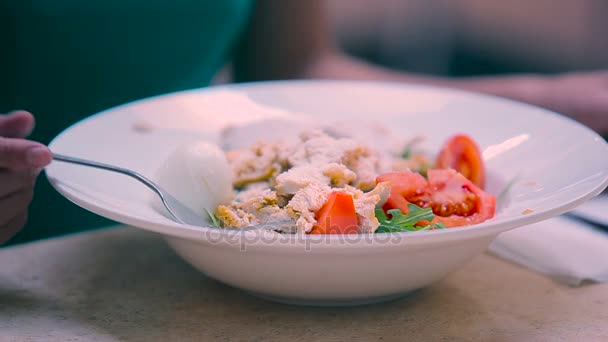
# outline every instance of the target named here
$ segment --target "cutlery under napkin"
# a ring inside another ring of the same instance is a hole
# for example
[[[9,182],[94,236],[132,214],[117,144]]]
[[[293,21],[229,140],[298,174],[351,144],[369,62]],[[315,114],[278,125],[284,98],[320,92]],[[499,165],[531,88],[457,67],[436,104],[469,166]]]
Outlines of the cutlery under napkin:
[[[498,236],[489,248],[490,252],[498,256],[547,275],[559,282],[574,286],[578,286],[586,282],[608,282],[608,230],[597,229],[601,225],[608,226],[608,195],[601,195],[589,201],[567,215],[561,216],[506,232]],[[585,223],[585,220],[596,224]],[[584,219],[579,220],[573,216]]]

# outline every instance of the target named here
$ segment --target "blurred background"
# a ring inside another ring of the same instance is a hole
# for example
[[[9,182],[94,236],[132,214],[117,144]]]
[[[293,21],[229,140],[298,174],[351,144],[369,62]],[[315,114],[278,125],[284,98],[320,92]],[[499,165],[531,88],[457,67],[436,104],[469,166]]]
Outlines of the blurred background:
[[[608,0],[513,0],[507,1],[463,0],[328,0],[334,37],[340,46],[348,53],[379,65],[401,70],[431,74],[461,76],[468,75],[539,72],[550,73],[577,70],[608,69]]]

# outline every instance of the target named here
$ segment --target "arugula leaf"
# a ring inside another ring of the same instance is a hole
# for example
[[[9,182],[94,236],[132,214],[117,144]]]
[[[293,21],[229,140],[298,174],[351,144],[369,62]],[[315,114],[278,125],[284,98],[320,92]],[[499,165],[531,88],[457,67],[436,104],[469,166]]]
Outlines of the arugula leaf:
[[[220,222],[217,217],[216,217],[214,213],[213,213],[209,210],[206,207],[205,210],[207,214],[212,222],[212,224],[216,227],[221,227]]]
[[[421,139],[414,139],[406,145],[401,155],[401,159],[407,160],[411,159],[415,159],[417,155],[414,154],[414,146],[419,143]],[[418,173],[422,175],[423,177],[427,178],[427,171],[434,167],[431,162],[429,164],[422,162],[418,161],[419,163],[418,170],[414,169],[413,171]],[[413,161],[416,162],[416,160]]]
[[[434,229],[443,229],[447,228],[443,223],[439,222],[437,223],[425,226],[419,227],[420,228],[416,231],[424,231]]]
[[[428,170],[433,168],[433,165],[431,165],[423,164],[417,172],[423,176],[424,178],[428,180]]]
[[[412,155],[412,150],[410,145],[408,145],[404,150],[401,155],[401,158],[404,159],[409,159]]]
[[[433,213],[431,208],[422,208],[412,204],[408,204],[409,213],[405,216],[400,209],[394,209],[387,211],[391,216],[390,221],[382,209],[376,209],[375,214],[381,225],[377,228],[376,233],[396,232],[419,231],[423,231],[433,229],[441,229],[446,227],[442,223],[438,223],[424,226],[419,226],[415,225],[420,221],[432,221],[435,216]]]
[[[411,158],[413,154],[413,150],[414,146],[421,142],[423,139],[422,137],[418,136],[419,137],[415,137],[408,142],[407,142],[401,155],[402,160],[403,159],[407,159]]]

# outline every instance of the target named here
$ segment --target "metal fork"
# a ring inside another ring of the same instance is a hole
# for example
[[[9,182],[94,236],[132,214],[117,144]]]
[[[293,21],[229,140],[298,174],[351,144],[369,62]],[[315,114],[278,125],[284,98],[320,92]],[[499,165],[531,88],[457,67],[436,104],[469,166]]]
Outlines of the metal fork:
[[[164,206],[175,221],[179,223],[197,226],[210,226],[208,222],[203,219],[203,217],[197,214],[155,183],[137,172],[127,169],[93,161],[67,156],[61,154],[53,153],[53,159],[57,161],[92,167],[118,173],[129,176],[137,180],[146,186],[159,196]]]

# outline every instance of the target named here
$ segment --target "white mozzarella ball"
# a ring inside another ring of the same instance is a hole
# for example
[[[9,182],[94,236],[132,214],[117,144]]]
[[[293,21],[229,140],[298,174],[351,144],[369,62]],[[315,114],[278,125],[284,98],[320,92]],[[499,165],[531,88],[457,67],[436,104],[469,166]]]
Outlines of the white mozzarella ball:
[[[232,183],[232,172],[226,159],[224,152],[215,145],[205,142],[194,142],[178,147],[169,157],[160,168],[157,173],[156,179],[159,185],[184,204],[206,218],[206,210],[213,212],[218,205],[229,202],[233,194]]]

